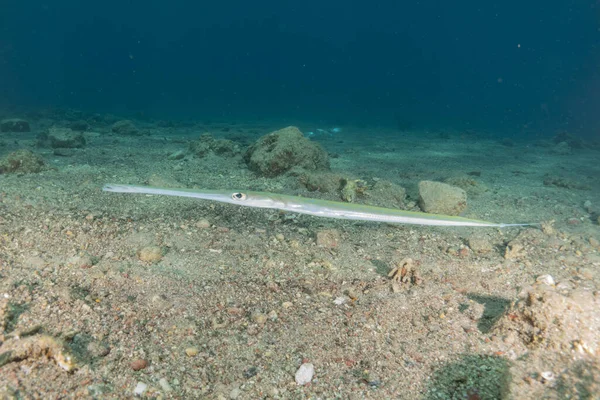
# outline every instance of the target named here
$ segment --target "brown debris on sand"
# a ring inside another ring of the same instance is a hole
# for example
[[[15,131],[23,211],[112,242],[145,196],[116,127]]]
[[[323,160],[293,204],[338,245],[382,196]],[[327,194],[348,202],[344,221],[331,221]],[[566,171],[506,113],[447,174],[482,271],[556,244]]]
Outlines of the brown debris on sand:
[[[43,335],[36,335],[24,338],[15,337],[4,342],[0,347],[0,368],[8,363],[21,361],[31,359],[52,359],[59,367],[68,372],[74,371],[77,367],[74,357],[67,348],[62,341],[50,336],[41,334]]]

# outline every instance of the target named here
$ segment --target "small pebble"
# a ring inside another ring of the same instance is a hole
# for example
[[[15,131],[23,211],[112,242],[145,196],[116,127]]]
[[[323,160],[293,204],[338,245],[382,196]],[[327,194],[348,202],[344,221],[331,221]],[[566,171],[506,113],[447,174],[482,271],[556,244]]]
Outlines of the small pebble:
[[[313,378],[314,374],[314,367],[312,363],[305,363],[300,366],[295,375],[295,380],[297,385],[304,385],[311,382]]]
[[[537,283],[541,283],[549,286],[553,286],[555,285],[555,281],[553,277],[550,275],[549,275],[545,274],[547,275],[542,275],[538,277],[537,277],[536,281]]]
[[[140,396],[146,391],[148,387],[147,384],[146,384],[142,382],[138,382],[134,390],[134,395],[136,396]]]
[[[471,250],[476,253],[483,254],[491,252],[493,250],[493,246],[486,236],[473,236],[468,239],[468,244]]]
[[[234,388],[233,391],[232,389],[229,395],[229,398],[233,400],[238,398],[240,396],[241,392],[242,391],[238,388]]]
[[[109,354],[111,348],[107,345],[96,341],[92,341],[86,347],[88,352],[94,357],[103,357]]]
[[[138,252],[138,257],[141,261],[153,263],[160,261],[162,259],[163,255],[162,249],[158,246],[149,246],[142,249]]]
[[[161,378],[159,381],[159,385],[160,385],[164,392],[168,392],[172,391],[172,389],[168,382],[165,378]]]
[[[197,347],[189,347],[185,349],[185,352],[188,357],[193,357],[197,355],[199,351]]]
[[[260,325],[262,325],[266,323],[268,317],[264,314],[259,312],[252,314],[252,320],[256,323]]]
[[[179,150],[169,155],[168,158],[170,160],[180,160],[184,158],[185,157],[185,153],[183,150]]]
[[[210,223],[207,219],[202,219],[198,221],[197,221],[195,225],[197,228],[204,229],[210,228],[211,224]]]
[[[346,297],[342,296],[335,298],[333,302],[337,305],[342,305],[346,303]]]
[[[349,288],[346,292],[347,295],[350,299],[355,300],[359,297],[359,295],[357,291],[353,288]]]
[[[254,366],[252,366],[245,370],[243,374],[244,378],[249,379],[257,375],[258,373],[258,369]]]
[[[542,378],[542,382],[545,383],[554,380],[554,374],[550,371],[545,371],[540,374]]]
[[[334,248],[338,247],[340,240],[340,235],[338,231],[333,229],[328,230],[322,230],[317,232],[316,239],[317,245],[321,247],[330,248]]]
[[[146,360],[142,359],[137,359],[133,361],[132,361],[130,365],[131,367],[134,371],[138,371],[144,369],[148,366],[148,362]]]
[[[590,280],[593,279],[594,275],[593,270],[589,268],[583,267],[577,269],[579,274],[580,275],[586,279]]]

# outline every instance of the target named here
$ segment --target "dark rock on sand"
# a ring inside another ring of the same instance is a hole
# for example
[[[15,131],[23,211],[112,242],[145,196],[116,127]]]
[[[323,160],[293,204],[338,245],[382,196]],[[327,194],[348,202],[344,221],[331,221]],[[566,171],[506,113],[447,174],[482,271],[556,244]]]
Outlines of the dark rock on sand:
[[[247,164],[250,169],[265,176],[277,176],[287,172],[295,167],[299,167],[309,170],[329,170],[329,161],[327,152],[318,144],[307,139],[297,127],[291,126],[286,128],[276,131],[262,137],[248,149],[244,157]]]
[[[131,136],[139,136],[143,134],[133,123],[132,121],[128,120],[122,120],[114,123],[111,129],[111,131],[120,135]]]
[[[36,173],[45,169],[45,162],[40,156],[28,150],[21,149],[9,154],[4,158],[0,160],[0,174],[5,173]]]
[[[82,133],[74,131],[69,128],[50,128],[48,134],[48,138],[51,148],[82,148],[86,145],[86,141]]]
[[[20,119],[5,119],[0,122],[0,132],[30,132],[30,126],[28,121]]]

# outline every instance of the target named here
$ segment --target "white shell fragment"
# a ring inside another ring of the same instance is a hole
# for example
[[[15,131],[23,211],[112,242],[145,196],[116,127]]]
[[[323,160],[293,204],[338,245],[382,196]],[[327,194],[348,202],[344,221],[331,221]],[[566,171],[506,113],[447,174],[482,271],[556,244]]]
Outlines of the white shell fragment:
[[[141,396],[147,390],[148,386],[148,385],[143,382],[139,381],[136,386],[134,390],[134,395],[137,396]]]
[[[553,372],[549,371],[545,371],[540,374],[542,378],[542,382],[548,382],[553,380],[554,379],[554,375]]]
[[[538,277],[537,276],[536,282],[550,286],[554,286],[555,285],[555,281],[553,277],[551,275],[545,274],[547,275],[542,275]]]
[[[305,363],[300,366],[295,375],[295,380],[297,385],[304,385],[311,382],[314,375],[314,365],[311,363]]]
[[[346,297],[340,296],[342,297],[338,297],[332,302],[337,305],[341,305],[345,304],[347,300]]]

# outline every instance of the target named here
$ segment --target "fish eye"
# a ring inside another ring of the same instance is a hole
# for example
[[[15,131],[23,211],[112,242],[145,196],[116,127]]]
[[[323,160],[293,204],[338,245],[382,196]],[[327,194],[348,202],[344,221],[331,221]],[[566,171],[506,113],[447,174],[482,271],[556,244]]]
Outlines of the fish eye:
[[[231,197],[232,197],[233,200],[240,201],[246,200],[247,196],[245,193],[237,192],[235,193],[233,193]]]

